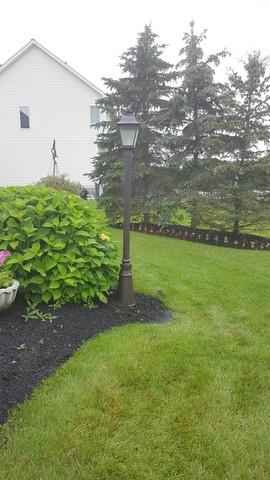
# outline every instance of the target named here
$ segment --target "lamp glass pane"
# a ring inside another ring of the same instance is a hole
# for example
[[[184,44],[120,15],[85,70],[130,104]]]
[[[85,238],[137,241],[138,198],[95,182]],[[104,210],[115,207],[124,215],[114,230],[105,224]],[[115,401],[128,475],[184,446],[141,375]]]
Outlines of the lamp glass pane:
[[[134,148],[136,145],[139,132],[139,128],[137,125],[136,129],[134,141]]]
[[[133,147],[134,145],[134,141],[136,138],[137,131],[137,127],[132,126],[128,125],[121,125],[120,130],[121,139],[123,147],[124,146],[128,146]]]

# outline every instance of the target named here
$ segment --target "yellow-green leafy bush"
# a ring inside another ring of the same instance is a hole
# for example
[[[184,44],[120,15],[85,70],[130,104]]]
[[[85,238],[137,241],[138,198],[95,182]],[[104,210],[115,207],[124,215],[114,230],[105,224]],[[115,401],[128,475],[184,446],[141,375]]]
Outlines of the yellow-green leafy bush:
[[[103,221],[99,214],[91,208],[88,203],[73,195],[63,192],[59,192],[46,187],[36,186],[32,187],[16,187],[0,188],[0,249],[9,249],[12,254],[5,264],[12,269],[13,275],[20,283],[21,291],[27,300],[34,302],[55,302],[62,304],[69,302],[81,302],[90,304],[96,299],[105,302],[108,291],[115,285],[118,269],[118,261],[115,247],[105,233]]]

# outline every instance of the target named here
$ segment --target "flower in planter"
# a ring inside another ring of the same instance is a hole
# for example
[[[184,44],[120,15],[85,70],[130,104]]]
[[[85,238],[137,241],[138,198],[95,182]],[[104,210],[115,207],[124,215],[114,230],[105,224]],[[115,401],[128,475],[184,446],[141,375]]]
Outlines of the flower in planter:
[[[12,254],[7,250],[3,250],[1,251],[0,252],[0,267],[3,267],[5,261],[7,257],[8,257]]]

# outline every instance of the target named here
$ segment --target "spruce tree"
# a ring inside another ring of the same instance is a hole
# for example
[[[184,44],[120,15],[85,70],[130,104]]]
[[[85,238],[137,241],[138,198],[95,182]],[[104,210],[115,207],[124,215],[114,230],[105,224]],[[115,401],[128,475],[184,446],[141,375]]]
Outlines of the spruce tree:
[[[215,221],[224,228],[229,228],[237,234],[241,230],[269,223],[269,215],[268,200],[270,188],[269,175],[269,159],[268,152],[270,137],[270,78],[267,73],[266,61],[258,51],[248,54],[247,59],[243,61],[244,70],[242,75],[235,72],[231,72],[228,79],[226,103],[224,107],[225,124],[222,161],[220,166],[216,170],[218,185],[216,196],[213,200],[213,210],[209,212]]]
[[[150,204],[148,200],[149,190],[154,188],[157,167],[162,166],[164,162],[163,151],[161,146],[162,130],[161,112],[165,107],[171,90],[170,83],[174,76],[170,65],[162,57],[166,45],[157,43],[157,36],[152,30],[151,25],[146,25],[143,32],[139,34],[136,45],[130,48],[122,55],[120,64],[122,72],[122,77],[116,80],[109,78],[104,79],[108,92],[105,97],[99,100],[97,104],[101,110],[107,114],[107,120],[95,125],[98,129],[97,142],[99,152],[94,161],[94,166],[91,178],[103,185],[103,192],[100,202],[112,220],[122,216],[122,179],[123,171],[120,138],[117,123],[122,115],[128,109],[135,115],[140,125],[140,131],[136,147],[132,178],[133,182],[133,204],[132,215],[144,216],[144,221],[150,221]]]
[[[190,31],[183,36],[184,45],[180,52],[180,61],[178,65],[178,78],[180,82],[176,89],[176,94],[172,100],[168,112],[167,124],[169,124],[168,135],[165,140],[167,146],[171,152],[170,165],[176,170],[175,201],[186,208],[191,216],[191,227],[196,228],[198,224],[203,221],[206,195],[215,188],[215,178],[212,173],[218,161],[219,145],[219,132],[223,129],[222,98],[224,93],[222,84],[215,82],[215,68],[219,65],[221,58],[226,55],[226,50],[218,53],[205,56],[202,46],[203,42],[206,38],[206,30],[197,35],[194,30],[194,21],[190,25]]]

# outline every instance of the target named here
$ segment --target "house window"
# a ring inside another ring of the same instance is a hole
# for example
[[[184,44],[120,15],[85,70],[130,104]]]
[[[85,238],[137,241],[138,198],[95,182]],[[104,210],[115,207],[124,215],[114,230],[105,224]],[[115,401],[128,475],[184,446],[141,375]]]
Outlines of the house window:
[[[20,127],[23,128],[30,128],[29,110],[29,107],[27,106],[20,106]]]
[[[95,124],[100,122],[100,111],[96,105],[91,105],[90,108],[90,122],[91,124]]]

